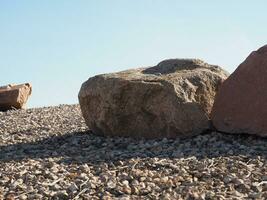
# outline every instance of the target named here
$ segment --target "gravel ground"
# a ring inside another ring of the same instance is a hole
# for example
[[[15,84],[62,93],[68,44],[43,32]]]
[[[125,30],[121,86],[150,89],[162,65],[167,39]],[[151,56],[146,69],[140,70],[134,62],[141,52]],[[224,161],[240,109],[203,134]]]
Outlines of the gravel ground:
[[[137,140],[122,138],[106,138],[92,135],[87,128],[81,116],[79,105],[61,105],[63,106],[23,110],[19,111],[0,112],[0,199],[126,199],[267,199],[267,139],[245,135],[230,135],[214,132],[183,140]]]

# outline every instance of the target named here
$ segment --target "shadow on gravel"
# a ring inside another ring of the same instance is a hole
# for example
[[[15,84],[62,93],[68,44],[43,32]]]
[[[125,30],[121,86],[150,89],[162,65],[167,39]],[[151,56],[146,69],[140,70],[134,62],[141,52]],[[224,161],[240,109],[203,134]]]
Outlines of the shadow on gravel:
[[[72,163],[81,164],[85,163],[98,164],[102,162],[109,163],[138,157],[141,158],[169,158],[173,159],[186,158],[194,156],[199,159],[206,158],[212,158],[230,156],[240,156],[248,160],[259,156],[266,160],[267,154],[267,139],[246,135],[233,135],[218,133],[205,134],[191,138],[180,140],[181,139],[171,140],[164,139],[162,140],[138,140],[123,138],[112,138],[97,136],[94,135],[88,131],[78,132],[70,133],[60,136],[55,136],[38,141],[29,143],[22,143],[5,146],[0,146],[0,162],[16,161],[20,161],[24,159],[43,159],[51,157],[58,157],[61,162],[68,164]]]

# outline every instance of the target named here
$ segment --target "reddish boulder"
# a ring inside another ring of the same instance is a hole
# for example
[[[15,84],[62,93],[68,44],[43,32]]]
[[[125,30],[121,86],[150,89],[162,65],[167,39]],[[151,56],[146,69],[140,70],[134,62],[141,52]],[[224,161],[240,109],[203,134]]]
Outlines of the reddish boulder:
[[[29,97],[31,95],[32,89],[31,85],[28,83],[24,84],[16,85],[9,85],[0,87],[0,111],[4,111],[12,109],[19,109],[24,108]]]
[[[248,57],[235,71],[220,87],[215,99],[211,116],[214,125],[217,130],[230,133],[243,133],[254,134],[267,137],[267,45],[251,53]]]

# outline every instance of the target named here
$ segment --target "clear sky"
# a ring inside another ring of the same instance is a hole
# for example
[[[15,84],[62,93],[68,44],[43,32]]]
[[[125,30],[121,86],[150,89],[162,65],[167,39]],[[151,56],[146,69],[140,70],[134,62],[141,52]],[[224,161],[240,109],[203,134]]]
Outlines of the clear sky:
[[[43,1],[29,0],[0,0],[0,84],[31,82],[33,86],[33,94],[28,103],[28,107],[36,107],[52,105],[78,103],[77,97],[81,84],[90,77],[102,73],[106,73],[135,67],[152,66],[164,59],[171,58],[200,58],[211,64],[217,64],[231,72],[246,58],[251,51],[257,49],[267,43],[267,28],[266,24],[267,16],[267,0],[250,1],[246,0],[225,0],[221,1],[211,0],[111,0],[47,0]]]

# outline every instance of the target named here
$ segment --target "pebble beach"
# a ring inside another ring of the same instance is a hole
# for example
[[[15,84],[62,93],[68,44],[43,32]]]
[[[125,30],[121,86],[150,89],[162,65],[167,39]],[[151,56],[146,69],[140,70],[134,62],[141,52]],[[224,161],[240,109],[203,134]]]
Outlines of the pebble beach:
[[[227,199],[267,199],[267,139],[249,135],[232,135],[212,131],[193,137],[185,139],[137,140],[129,138],[95,136],[87,127],[80,112],[79,105],[60,105],[60,106],[0,112],[0,199],[126,199]]]

